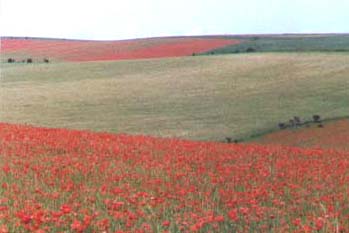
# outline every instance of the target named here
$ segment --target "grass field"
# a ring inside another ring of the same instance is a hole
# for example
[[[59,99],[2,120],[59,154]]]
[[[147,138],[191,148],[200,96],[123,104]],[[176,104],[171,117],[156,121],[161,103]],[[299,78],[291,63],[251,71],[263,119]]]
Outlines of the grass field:
[[[249,52],[301,52],[318,51],[326,52],[330,51],[345,52],[349,52],[349,34],[327,34],[311,35],[301,34],[299,35],[266,35],[234,36],[230,37],[241,41],[241,43],[229,45],[220,48],[214,49],[202,54],[212,54],[210,53],[219,54],[242,53],[248,52],[248,48],[253,50]]]
[[[268,129],[277,127],[278,122],[288,119],[296,115],[304,119],[310,118],[314,114],[319,114],[324,118],[343,116],[348,115],[349,103],[349,57],[347,53],[270,53],[266,54],[242,54],[219,56],[206,56],[179,58],[130,61],[42,64],[2,64],[1,71],[1,122],[24,123],[43,126],[98,130],[119,133],[142,134],[169,137],[176,137],[200,140],[223,140],[227,137],[240,138]]]

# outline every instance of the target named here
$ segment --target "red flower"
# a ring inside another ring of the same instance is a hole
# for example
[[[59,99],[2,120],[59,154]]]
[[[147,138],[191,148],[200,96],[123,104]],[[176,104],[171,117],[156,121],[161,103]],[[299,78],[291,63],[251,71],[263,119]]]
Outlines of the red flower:
[[[60,209],[63,214],[69,214],[71,211],[72,210],[70,206],[66,204],[65,204],[63,205],[62,205]]]
[[[234,210],[229,211],[228,215],[231,220],[234,221],[238,221],[239,218],[238,217],[237,210],[234,209]]]

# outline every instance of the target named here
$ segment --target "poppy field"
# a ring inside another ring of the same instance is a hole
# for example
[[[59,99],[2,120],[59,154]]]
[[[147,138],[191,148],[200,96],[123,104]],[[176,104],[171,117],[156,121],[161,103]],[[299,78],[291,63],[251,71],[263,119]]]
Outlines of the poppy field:
[[[49,58],[52,60],[77,62],[88,61],[122,60],[127,59],[135,59],[156,58],[169,57],[190,56],[194,53],[202,53],[217,48],[239,43],[239,40],[229,39],[225,39],[205,37],[202,38],[181,37],[177,38],[159,38],[141,39],[114,41],[86,41],[72,40],[17,38],[1,38],[1,52],[4,57],[14,57],[18,59],[25,59],[31,56],[35,60],[45,58]]]
[[[264,135],[262,137],[255,140],[256,142],[269,145],[274,144],[302,147],[316,147],[328,149],[334,149],[349,150],[349,118],[323,123],[320,128],[318,123],[304,128],[283,130]]]
[[[209,142],[199,142],[175,139],[165,139],[143,136],[117,135],[106,133],[60,129],[38,128],[30,126],[0,123],[0,233],[15,232],[128,232],[349,232],[349,152],[323,149],[304,149],[293,147],[229,144]]]

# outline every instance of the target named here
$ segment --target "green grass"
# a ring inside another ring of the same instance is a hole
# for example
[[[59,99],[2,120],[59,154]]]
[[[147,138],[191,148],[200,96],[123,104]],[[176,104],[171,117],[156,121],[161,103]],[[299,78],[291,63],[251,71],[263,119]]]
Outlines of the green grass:
[[[247,137],[267,129],[275,128],[279,122],[297,115],[303,119],[310,118],[314,114],[320,114],[324,119],[349,115],[349,53],[271,53],[259,54],[255,53],[218,56],[207,56],[129,61],[76,63],[26,64],[2,64],[0,102],[0,122],[23,123],[53,127],[60,127],[124,133],[153,135],[167,137],[178,137],[199,140],[223,140],[227,137],[238,138]]]
[[[210,51],[203,54],[212,54],[210,53],[218,54],[241,53],[247,52],[247,49],[251,48],[258,52],[297,52],[304,51],[302,52],[317,51],[325,52],[334,51],[340,52],[349,51],[349,34],[344,34],[342,35],[309,35],[287,36],[257,36],[237,37],[237,39],[241,39],[243,42],[235,45],[231,45],[221,48]]]

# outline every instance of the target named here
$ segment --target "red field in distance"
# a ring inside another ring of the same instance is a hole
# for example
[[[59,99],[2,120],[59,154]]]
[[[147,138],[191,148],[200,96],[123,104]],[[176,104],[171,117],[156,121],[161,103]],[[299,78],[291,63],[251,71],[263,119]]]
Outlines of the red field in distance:
[[[283,130],[273,133],[266,135],[260,139],[258,139],[258,142],[269,145],[271,144],[276,145],[283,145],[303,147],[317,147],[330,149],[345,150],[349,150],[349,119],[345,119],[327,123],[323,123],[323,127],[318,127],[318,124],[314,124],[308,128],[293,129],[289,129]]]
[[[17,232],[169,232],[348,232],[349,225],[349,152],[330,151],[318,149],[304,149],[289,147],[196,142],[173,139],[160,139],[142,136],[132,136],[69,130],[40,128],[0,123],[0,233]]]
[[[24,55],[23,59],[28,57],[39,58],[47,57],[54,60],[73,61],[90,61],[109,60],[132,59],[154,58],[188,56],[194,53],[199,53],[209,51],[213,49],[233,44],[240,43],[236,40],[212,38],[207,37],[200,38],[188,37],[172,38],[157,38],[141,39],[117,41],[88,41],[66,40],[43,39],[5,38],[1,39],[1,53],[5,56],[19,56]]]

